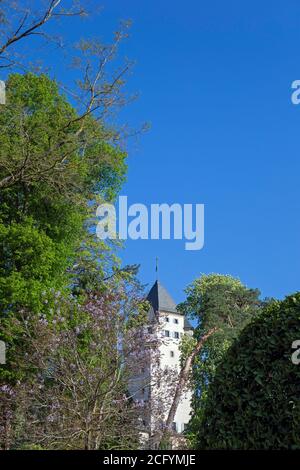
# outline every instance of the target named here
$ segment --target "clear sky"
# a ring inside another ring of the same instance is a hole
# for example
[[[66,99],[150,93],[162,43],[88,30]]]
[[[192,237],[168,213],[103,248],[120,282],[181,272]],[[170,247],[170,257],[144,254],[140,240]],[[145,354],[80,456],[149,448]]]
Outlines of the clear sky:
[[[140,98],[127,113],[133,123],[148,119],[152,125],[151,131],[140,140],[138,150],[130,155],[128,181],[122,192],[133,202],[204,203],[206,208],[205,248],[200,251],[185,251],[182,241],[128,241],[123,256],[125,263],[141,263],[141,280],[150,283],[155,279],[155,257],[159,256],[159,277],[178,302],[183,298],[183,288],[202,272],[229,273],[238,277],[249,286],[261,288],[263,296],[281,297],[300,289],[300,210],[299,160],[300,107],[291,103],[291,81],[300,78],[300,3],[296,1],[274,1],[270,2],[230,0],[205,1],[201,0],[175,1],[112,1],[104,3],[105,8],[99,23],[100,30],[104,21],[112,25],[117,18],[131,18],[133,22],[132,35],[126,47],[127,54],[138,61],[129,86],[140,91]]]
[[[277,1],[203,0],[172,1],[120,0],[102,0],[103,12],[97,18],[86,21],[78,30],[65,28],[66,36],[96,34],[108,40],[120,19],[133,19],[132,35],[121,51],[137,62],[128,86],[130,90],[139,92],[140,98],[121,114],[132,127],[144,121],[151,121],[151,130],[140,138],[137,148],[130,146],[128,179],[121,194],[129,197],[129,203],[204,203],[206,212],[205,245],[201,251],[185,251],[183,241],[128,241],[121,255],[124,263],[141,263],[140,279],[150,285],[155,279],[155,257],[159,257],[159,278],[177,301],[183,300],[183,288],[202,272],[228,273],[238,277],[250,287],[258,287],[264,296],[281,297],[300,289],[300,210],[299,161],[300,107],[291,104],[291,83],[300,77],[300,0]]]

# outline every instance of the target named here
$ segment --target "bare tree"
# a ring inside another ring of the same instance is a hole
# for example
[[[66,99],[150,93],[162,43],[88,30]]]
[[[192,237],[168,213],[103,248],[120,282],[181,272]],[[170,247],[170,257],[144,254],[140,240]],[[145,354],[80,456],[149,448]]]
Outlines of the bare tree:
[[[20,42],[34,36],[50,40],[51,36],[47,35],[43,28],[46,24],[54,19],[73,16],[82,16],[87,14],[86,10],[75,1],[70,8],[64,9],[65,0],[48,0],[45,2],[40,2],[40,7],[38,11],[34,13],[36,2],[30,1],[21,1],[1,0],[0,5],[0,36],[1,40],[0,47],[0,68],[4,68],[11,67],[15,65],[21,65],[18,60],[14,47]]]

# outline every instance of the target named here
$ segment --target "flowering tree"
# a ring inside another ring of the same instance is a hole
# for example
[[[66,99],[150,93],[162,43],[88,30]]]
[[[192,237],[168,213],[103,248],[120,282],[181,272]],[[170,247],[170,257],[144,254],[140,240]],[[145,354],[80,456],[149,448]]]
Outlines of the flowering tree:
[[[20,448],[38,446],[48,449],[127,449],[139,447],[139,419],[142,405],[127,393],[128,378],[131,373],[127,365],[126,354],[135,355],[135,368],[142,368],[146,357],[142,353],[142,335],[133,334],[125,349],[121,347],[121,339],[143,322],[146,305],[132,290],[130,295],[121,288],[117,289],[110,287],[104,292],[90,294],[82,306],[74,305],[73,301],[59,300],[60,308],[50,315],[38,316],[23,312],[20,319],[14,321],[14,328],[19,328],[26,348],[16,348],[11,358],[11,367],[15,366],[22,369],[22,375],[13,384],[3,381],[1,387],[1,418],[0,439],[2,448]]]

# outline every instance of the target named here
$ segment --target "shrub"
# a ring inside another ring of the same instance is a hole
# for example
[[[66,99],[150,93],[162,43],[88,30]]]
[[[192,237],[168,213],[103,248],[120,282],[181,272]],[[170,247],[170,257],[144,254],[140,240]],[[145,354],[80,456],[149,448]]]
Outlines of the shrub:
[[[300,365],[294,365],[291,359],[293,342],[300,339],[300,292],[281,301],[273,302],[266,307],[261,315],[247,326],[229,349],[221,363],[210,386],[202,421],[200,424],[197,439],[198,448],[245,449],[300,449]]]

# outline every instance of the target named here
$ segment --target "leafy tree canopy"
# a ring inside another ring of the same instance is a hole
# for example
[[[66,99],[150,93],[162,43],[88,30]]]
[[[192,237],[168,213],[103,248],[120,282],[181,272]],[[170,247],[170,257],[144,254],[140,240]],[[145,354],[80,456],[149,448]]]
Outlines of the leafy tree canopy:
[[[178,307],[182,312],[198,320],[198,325],[195,329],[194,334],[195,340],[198,340],[213,328],[217,328],[216,332],[209,337],[195,361],[192,372],[194,385],[194,394],[192,404],[193,412],[189,427],[190,438],[193,446],[195,437],[201,424],[202,415],[209,385],[214,376],[217,367],[220,363],[226,351],[242,329],[260,310],[259,290],[247,288],[240,280],[228,275],[215,274],[203,275],[197,279],[186,289],[187,299]]]
[[[208,393],[202,420],[198,429],[196,442],[198,448],[247,449],[300,449],[300,367],[291,362],[292,343],[300,338],[300,292],[288,297],[283,301],[275,301],[266,306],[262,314],[247,326],[229,349],[218,367]]]
[[[126,169],[124,152],[110,143],[110,133],[91,115],[79,118],[75,110],[59,92],[57,84],[46,76],[29,74],[23,75],[15,74],[10,76],[7,85],[7,105],[1,107],[0,114],[0,297],[0,307],[3,314],[20,307],[27,307],[34,311],[40,309],[40,289],[55,287],[65,288],[68,284],[67,268],[72,267],[76,254],[85,240],[86,250],[91,252],[90,237],[87,233],[86,223],[94,212],[95,204],[104,199],[110,201],[114,199],[124,179]]]

